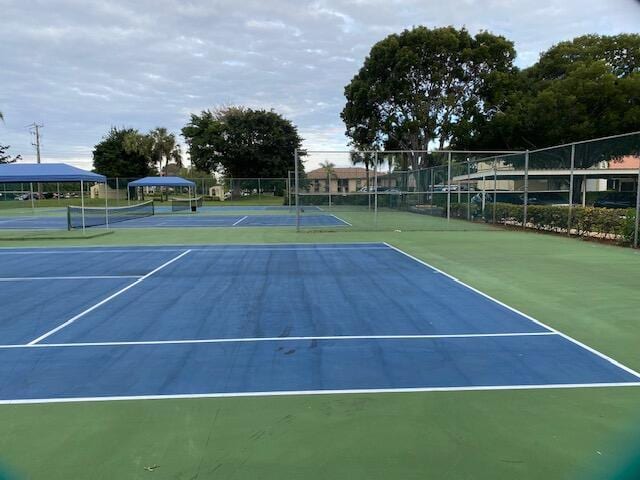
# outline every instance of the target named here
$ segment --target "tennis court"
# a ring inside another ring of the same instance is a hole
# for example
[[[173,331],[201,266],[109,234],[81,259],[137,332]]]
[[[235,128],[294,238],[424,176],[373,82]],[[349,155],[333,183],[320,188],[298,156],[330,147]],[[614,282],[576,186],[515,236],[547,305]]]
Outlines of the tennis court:
[[[296,213],[287,207],[282,208],[272,207],[234,209],[234,207],[201,207],[200,212],[195,214],[187,213],[170,213],[170,207],[157,207],[157,213],[150,216],[133,217],[123,221],[113,221],[108,227],[113,228],[175,228],[230,227],[291,227],[296,225]],[[68,228],[68,221],[65,210],[57,209],[57,211],[47,211],[40,215],[7,216],[0,219],[0,230],[64,230]],[[320,227],[324,226],[337,227],[350,225],[346,220],[327,212],[323,212],[316,208],[313,215],[301,217],[300,222],[303,227]],[[87,227],[95,223],[99,228],[104,226],[105,220],[103,209],[96,209],[99,213],[93,216],[87,215]],[[74,222],[75,228],[81,228],[81,218],[75,214]],[[268,213],[272,211],[281,212],[287,210],[282,213]]]
[[[0,401],[7,404],[89,400],[408,391],[548,388],[640,385],[640,375],[616,361],[462,283],[456,279],[386,243],[306,244],[24,249],[2,249],[0,336]]]

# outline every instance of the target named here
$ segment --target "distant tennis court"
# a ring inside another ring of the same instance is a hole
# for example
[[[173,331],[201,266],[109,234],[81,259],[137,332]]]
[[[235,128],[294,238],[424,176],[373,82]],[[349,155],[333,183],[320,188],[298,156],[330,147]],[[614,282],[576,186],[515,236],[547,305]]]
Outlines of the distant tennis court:
[[[288,207],[267,206],[219,207],[200,206],[197,213],[193,214],[188,212],[171,213],[171,206],[156,206],[152,213],[134,213],[128,218],[115,215],[121,210],[127,211],[128,207],[109,208],[112,213],[109,228],[181,228],[226,227],[291,227],[296,225],[295,211]],[[44,209],[43,215],[32,215],[8,216],[0,218],[0,230],[65,230],[71,221],[74,229],[83,227],[79,207],[73,207],[73,216],[68,217],[65,209]],[[324,212],[317,207],[305,207],[305,209],[315,211],[313,215],[301,217],[300,224],[306,227],[330,227],[351,226],[346,220],[328,212]],[[103,227],[106,222],[103,208],[86,207],[86,227]]]
[[[8,403],[191,397],[450,390],[547,388],[640,385],[640,375],[612,359],[474,289],[386,243],[255,245],[187,247],[124,247],[32,249],[1,249],[0,332],[0,402]]]

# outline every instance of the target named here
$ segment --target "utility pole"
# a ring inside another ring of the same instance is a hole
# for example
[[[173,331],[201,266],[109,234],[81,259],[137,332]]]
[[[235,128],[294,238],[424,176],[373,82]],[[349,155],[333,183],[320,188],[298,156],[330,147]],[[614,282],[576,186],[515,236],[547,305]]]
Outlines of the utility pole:
[[[40,142],[40,129],[45,125],[34,123],[27,126],[30,130],[30,132],[34,135],[35,139],[35,143],[32,141],[32,145],[36,147],[36,151],[37,163],[39,164],[41,163]],[[38,192],[39,198],[37,199],[42,199],[42,184],[38,182]]]

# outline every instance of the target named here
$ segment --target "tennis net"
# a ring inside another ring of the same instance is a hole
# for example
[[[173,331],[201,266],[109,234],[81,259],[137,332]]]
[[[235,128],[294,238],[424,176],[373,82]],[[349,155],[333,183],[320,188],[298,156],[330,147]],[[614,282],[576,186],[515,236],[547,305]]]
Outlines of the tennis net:
[[[172,212],[177,212],[181,211],[190,210],[194,207],[203,207],[203,197],[196,197],[194,198],[171,198],[171,206]]]
[[[121,222],[134,219],[146,217],[154,215],[154,202],[151,201],[139,204],[121,207],[86,207],[68,206],[67,211],[68,229],[97,226]],[[84,223],[83,220],[83,211],[84,213]]]

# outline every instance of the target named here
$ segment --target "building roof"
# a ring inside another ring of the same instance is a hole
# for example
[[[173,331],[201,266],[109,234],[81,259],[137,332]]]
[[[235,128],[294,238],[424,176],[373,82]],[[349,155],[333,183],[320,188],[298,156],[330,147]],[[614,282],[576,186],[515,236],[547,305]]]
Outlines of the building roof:
[[[195,183],[189,180],[180,177],[174,176],[159,176],[157,177],[145,177],[141,179],[136,180],[128,184],[129,187],[161,186],[180,187],[195,187]]]
[[[13,163],[11,164],[0,164],[0,183],[39,182],[43,183],[52,182],[77,182],[81,181],[98,182],[102,183],[106,182],[106,177],[102,175],[86,171],[70,165],[62,163],[47,163],[43,164],[33,163]]]
[[[631,155],[627,155],[618,159],[614,159],[609,162],[608,168],[613,169],[635,169],[640,168],[640,157]]]
[[[366,178],[366,169],[358,167],[334,167],[331,179],[356,179],[360,178],[362,179]],[[327,176],[325,169],[321,168],[309,171],[306,175],[307,179],[322,179],[326,180]],[[374,173],[370,171],[370,176]]]

